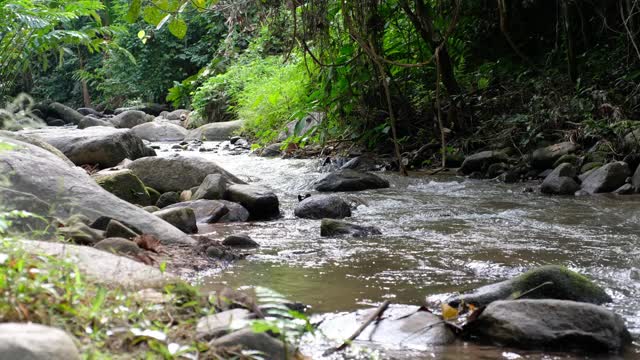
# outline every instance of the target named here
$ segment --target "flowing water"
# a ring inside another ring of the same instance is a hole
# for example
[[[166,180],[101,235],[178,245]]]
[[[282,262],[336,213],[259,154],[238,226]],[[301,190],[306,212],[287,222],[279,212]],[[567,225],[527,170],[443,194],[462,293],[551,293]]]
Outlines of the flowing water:
[[[415,174],[407,178],[390,173],[381,174],[392,183],[390,189],[348,193],[362,202],[349,221],[379,227],[384,235],[364,239],[320,237],[319,221],[294,218],[293,211],[299,194],[311,192],[311,183],[321,176],[319,160],[268,159],[247,155],[184,152],[190,156],[202,156],[214,160],[233,173],[249,181],[272,188],[280,200],[283,217],[275,221],[244,224],[217,225],[209,229],[219,235],[235,232],[245,232],[262,245],[258,252],[247,259],[203,275],[204,284],[226,284],[230,286],[257,285],[268,287],[296,301],[311,305],[315,314],[347,312],[376,305],[387,299],[394,303],[419,305],[426,300],[433,303],[455,293],[515,276],[530,268],[545,264],[561,264],[595,279],[615,300],[607,306],[624,317],[630,330],[636,339],[640,333],[640,243],[640,196],[549,197],[522,191],[528,184],[504,184],[483,180],[472,180],[452,175],[430,176]],[[479,359],[564,358],[559,354],[528,353],[460,342],[443,348],[398,356],[407,359]],[[640,359],[640,349],[637,341],[621,359]],[[316,359],[320,345],[311,343],[309,349]]]

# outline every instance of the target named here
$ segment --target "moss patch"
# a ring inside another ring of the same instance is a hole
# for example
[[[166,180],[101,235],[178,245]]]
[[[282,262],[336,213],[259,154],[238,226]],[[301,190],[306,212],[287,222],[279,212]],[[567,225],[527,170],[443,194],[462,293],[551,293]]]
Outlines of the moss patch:
[[[99,185],[109,192],[126,201],[137,205],[146,206],[151,204],[151,197],[141,180],[130,170],[120,170],[112,173],[104,174],[97,174],[93,177]]]

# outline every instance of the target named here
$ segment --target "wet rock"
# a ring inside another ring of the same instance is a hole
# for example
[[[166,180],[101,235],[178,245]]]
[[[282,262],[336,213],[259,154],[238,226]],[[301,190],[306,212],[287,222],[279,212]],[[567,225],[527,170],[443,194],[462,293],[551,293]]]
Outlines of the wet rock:
[[[87,225],[83,223],[75,223],[58,229],[58,234],[71,241],[76,244],[83,245],[93,245],[101,241],[104,237],[100,232],[95,230],[91,228]]]
[[[636,191],[634,186],[630,184],[624,184],[619,188],[614,191],[615,194],[623,195],[627,195],[635,193]]]
[[[371,226],[364,226],[333,219],[322,219],[321,224],[321,237],[328,237],[345,235],[349,235],[355,237],[365,237],[373,235],[380,235],[381,231],[377,227]]]
[[[50,129],[29,130],[20,132],[25,135],[36,137],[59,149],[64,155],[76,165],[98,165],[102,168],[115,166],[125,159],[136,159],[147,156],[152,156],[156,153],[144,145],[141,139],[134,135],[128,130],[97,126],[82,130],[78,129]]]
[[[86,116],[79,122],[78,127],[78,129],[85,129],[91,127],[99,126],[106,127],[114,127],[114,125],[110,122],[102,119],[98,119],[93,117]]]
[[[388,188],[390,183],[386,180],[381,178],[376,175],[369,173],[361,172],[349,169],[344,169],[333,172],[319,179],[315,184],[315,190],[323,192],[352,191],[358,191],[370,189]]]
[[[295,216],[302,218],[314,219],[331,218],[339,219],[351,216],[351,207],[345,200],[338,196],[334,195],[319,195],[309,197],[298,203],[294,211]]]
[[[637,169],[640,164],[640,153],[630,153],[624,157],[622,161],[628,164],[630,169],[632,170]]]
[[[153,122],[143,123],[132,128],[132,132],[139,137],[145,140],[156,142],[157,141],[181,141],[186,137],[187,131],[185,128],[168,122],[157,122]]]
[[[228,236],[222,241],[222,245],[231,247],[244,248],[256,248],[260,245],[252,239],[246,234],[236,234]]]
[[[97,173],[92,176],[98,185],[99,185],[104,189],[124,200],[133,204],[144,206],[151,204],[151,198],[142,182],[131,170],[123,169],[124,170],[108,171],[104,171]]]
[[[138,125],[150,122],[155,118],[141,111],[135,110],[129,110],[121,113],[110,119],[111,123],[117,128],[127,128],[131,129]]]
[[[572,153],[578,150],[578,146],[571,142],[563,142],[556,144],[538,149],[533,152],[531,160],[533,167],[540,169],[546,169],[552,167],[555,162],[561,157],[568,154]]]
[[[80,360],[81,357],[71,336],[65,332],[56,328],[38,324],[30,323],[4,323],[0,325],[0,358],[8,360]]]
[[[226,188],[227,183],[225,179],[222,175],[218,174],[211,174],[206,176],[202,183],[195,192],[192,198],[195,200],[202,199],[213,200],[217,200],[223,198]]]
[[[625,184],[626,180],[630,175],[630,171],[627,164],[623,162],[614,162],[605,165],[595,170],[584,179],[581,189],[590,194],[599,193],[611,192],[617,189],[621,186]]]
[[[529,349],[550,349],[563,351],[574,350],[589,353],[597,352],[610,353],[621,352],[624,347],[631,342],[631,338],[622,318],[618,315],[603,307],[591,304],[562,300],[519,300],[515,301],[497,301],[488,305],[477,319],[464,328],[473,337],[502,346],[511,346]]]
[[[262,157],[279,157],[281,154],[281,148],[283,144],[281,143],[273,143],[275,144],[271,144],[264,148],[259,151],[259,155]]]
[[[246,222],[249,218],[249,212],[242,205],[232,202],[224,200],[208,200],[200,199],[200,200],[181,202],[167,207],[167,209],[185,207],[191,208],[194,212],[198,223],[218,223],[241,222]]]
[[[233,121],[209,123],[193,130],[189,131],[185,138],[186,140],[219,141],[223,141],[229,139],[235,132],[240,130],[243,124],[243,120],[237,120]]]
[[[224,197],[227,200],[238,203],[248,210],[250,215],[250,219],[256,220],[276,218],[280,216],[279,203],[277,196],[269,189],[260,186],[240,184],[234,184],[227,187]]]
[[[500,151],[483,151],[466,157],[458,171],[462,174],[467,175],[471,174],[475,172],[483,172],[487,170],[489,166],[495,163],[505,162],[508,161],[508,156],[504,152]]]
[[[200,186],[206,177],[211,174],[219,174],[229,183],[243,184],[244,182],[225,170],[213,161],[197,157],[191,157],[179,155],[168,157],[153,157],[138,159],[127,165],[145,184],[161,192],[178,191],[188,190],[194,187]]]
[[[513,298],[527,294],[522,298],[535,299],[551,299],[568,300],[598,304],[610,302],[611,298],[603,289],[584,276],[560,266],[552,265],[547,265],[530,270],[512,279],[481,287],[469,293],[454,297],[446,302],[451,306],[457,308],[461,302],[479,307],[484,306],[494,301]],[[551,284],[541,285],[548,282]]]
[[[130,255],[134,256],[143,251],[136,243],[131,240],[125,238],[111,237],[103,240],[97,243],[94,247],[97,249],[108,252],[118,254],[123,254]]]
[[[576,171],[575,166],[569,163],[563,163],[558,166],[546,177],[541,186],[541,192],[546,194],[569,195],[573,195],[581,186],[575,181]]]
[[[262,352],[265,359],[277,360],[284,359],[293,359],[293,350],[291,349],[287,350],[287,348],[283,342],[270,336],[264,332],[255,332],[250,329],[244,329],[229,334],[214,340],[209,345],[215,348],[239,348],[246,350],[256,350]]]
[[[108,238],[119,238],[132,239],[139,234],[122,223],[116,220],[111,219],[108,224],[106,228],[104,236]]]
[[[251,314],[248,310],[240,308],[227,310],[204,317],[198,320],[196,327],[196,339],[208,341],[224,335],[235,329],[239,329],[248,325]]]
[[[156,203],[156,206],[161,209],[165,208],[166,207],[180,202],[180,194],[176,192],[171,191],[161,194]]]
[[[196,219],[195,214],[193,210],[189,208],[174,208],[170,209],[165,209],[152,213],[159,217],[182,231],[189,234],[197,233],[198,229],[196,223]]]

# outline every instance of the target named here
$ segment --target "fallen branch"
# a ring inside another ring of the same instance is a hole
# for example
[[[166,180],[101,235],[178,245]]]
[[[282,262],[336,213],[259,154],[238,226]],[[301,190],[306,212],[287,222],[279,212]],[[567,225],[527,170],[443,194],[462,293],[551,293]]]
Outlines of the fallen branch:
[[[328,349],[323,354],[323,356],[327,356],[344,349],[350,345],[375,319],[380,317],[388,307],[390,304],[390,300],[385,300],[365,321],[352,335],[343,342],[340,346]]]

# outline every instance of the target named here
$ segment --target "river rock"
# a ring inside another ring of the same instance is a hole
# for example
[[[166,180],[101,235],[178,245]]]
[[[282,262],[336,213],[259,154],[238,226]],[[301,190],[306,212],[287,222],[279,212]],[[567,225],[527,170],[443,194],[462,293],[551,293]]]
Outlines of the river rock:
[[[505,162],[508,161],[508,156],[504,152],[500,151],[490,151],[483,151],[466,157],[461,166],[459,170],[461,174],[467,175],[471,174],[475,172],[483,172],[487,170],[489,166],[495,163]]]
[[[185,207],[191,208],[194,212],[198,223],[218,223],[241,222],[246,222],[249,218],[249,212],[241,205],[230,201],[222,200],[207,200],[201,199],[197,200],[177,203],[166,207],[167,209]]]
[[[55,155],[61,159],[70,166],[75,166],[75,164],[68,159],[65,154],[64,154],[54,146],[35,136],[30,136],[8,131],[0,130],[0,137],[8,138],[31,144],[32,145],[37,146]]]
[[[228,236],[222,241],[222,245],[231,247],[244,248],[256,248],[260,245],[252,239],[249,235],[245,234],[236,234]]]
[[[52,111],[55,112],[57,118],[62,119],[66,123],[71,124],[78,125],[85,116],[70,107],[56,102],[52,102],[49,106]]]
[[[33,195],[49,205],[47,213],[38,213],[38,205],[23,209],[44,216],[54,216],[61,219],[67,218],[76,213],[83,214],[93,221],[103,216],[127,222],[143,232],[156,236],[164,244],[177,243],[191,244],[195,242],[174,227],[152,215],[104,190],[83,170],[76,167],[72,167],[55,155],[39,147],[0,135],[0,141],[15,147],[0,152],[0,173],[7,174],[7,187],[13,190]],[[6,199],[0,199],[0,203],[4,203]]]
[[[171,192],[167,192],[160,195],[156,203],[156,206],[161,209],[180,202],[180,195],[178,192],[170,191]]]
[[[632,194],[636,192],[635,188],[632,184],[626,183],[619,188],[614,191],[613,193],[620,195],[627,195]]]
[[[41,216],[26,216],[28,217],[6,215],[6,219],[11,221],[11,225],[7,230],[8,233],[18,235],[27,234],[32,237],[37,235],[37,239],[45,238],[49,238],[55,235],[55,229],[51,225],[52,218],[46,215],[50,213],[50,205],[32,194],[18,191],[0,186],[0,212],[8,212],[14,210],[23,210],[28,211]]]
[[[620,353],[625,346],[632,341],[623,319],[618,315],[603,307],[591,304],[564,300],[517,300],[515,301],[497,301],[488,305],[476,320],[468,324],[465,328],[465,332],[476,338],[502,346],[511,346],[529,349],[550,349],[564,351],[575,350],[591,354],[595,352],[610,353]]]
[[[282,143],[275,143],[267,146],[259,151],[259,156],[264,157],[277,157],[281,155],[282,151],[281,152]]]
[[[140,111],[150,115],[157,116],[168,109],[167,105],[163,104],[151,103],[147,103],[128,107],[118,108],[114,110],[114,114],[118,115],[123,113],[127,111]]]
[[[143,251],[136,243],[129,239],[124,238],[110,237],[112,238],[107,238],[97,243],[94,247],[97,249],[117,254],[121,254],[130,255],[134,256]]]
[[[198,320],[196,327],[196,339],[208,341],[226,334],[233,329],[238,329],[246,326],[252,314],[248,310],[241,308],[236,308],[209,315]]]
[[[238,203],[248,210],[250,215],[250,219],[257,220],[272,219],[280,216],[279,201],[276,195],[269,189],[256,185],[238,184],[234,184],[227,187],[224,197],[227,200]]]
[[[101,118],[105,115],[104,114],[92,108],[86,107],[82,107],[77,109],[77,112],[85,116],[86,117],[87,115],[91,115],[97,118]]]
[[[361,172],[349,169],[343,169],[331,173],[318,180],[315,184],[315,190],[323,192],[352,191],[358,191],[370,189],[389,188],[389,182],[371,173]]]
[[[111,123],[117,128],[127,128],[131,129],[138,125],[150,122],[155,118],[141,111],[135,110],[129,110],[121,113],[110,119]]]
[[[93,117],[87,116],[86,116],[79,122],[78,127],[78,129],[85,129],[91,127],[97,126],[108,127],[114,127],[114,125],[110,122],[102,119],[98,119]]]
[[[130,130],[105,127],[92,127],[84,130],[76,129],[52,129],[28,130],[20,133],[39,138],[60,150],[65,156],[78,166],[88,164],[93,165],[97,164],[102,168],[113,167],[125,159],[137,159],[142,157],[156,155],[153,150],[145,146],[141,139],[131,133]]]
[[[151,204],[151,198],[141,180],[129,169],[121,169],[123,170],[109,171],[102,171],[97,173],[92,176],[98,185],[99,185],[104,189],[124,200],[136,205],[147,206]]]
[[[575,180],[577,170],[576,170],[575,166],[569,163],[563,163],[554,169],[544,180],[541,186],[541,192],[547,194],[568,195],[572,195],[579,190],[580,186]]]
[[[242,184],[244,182],[225,170],[213,161],[198,157],[176,155],[169,157],[149,157],[136,160],[127,165],[145,184],[163,193],[171,191],[175,191],[179,192],[200,186],[206,177],[211,174],[219,174],[229,183],[235,183]]]
[[[631,183],[635,189],[636,191],[640,191],[640,166],[638,166],[634,172],[631,178]]]
[[[71,336],[62,330],[53,327],[32,323],[2,323],[0,326],[0,358],[6,360],[80,360],[81,357]]]
[[[294,359],[294,349],[287,349],[282,341],[270,336],[265,332],[256,332],[251,329],[245,329],[236,331],[212,341],[209,345],[214,348],[240,348],[244,350],[254,350],[262,352],[265,359],[273,360],[290,359]]]
[[[351,216],[351,207],[345,200],[338,196],[334,195],[319,195],[309,197],[298,203],[294,211],[295,216],[302,218],[315,219],[330,218],[339,219]]]
[[[106,227],[104,236],[108,238],[119,238],[132,239],[139,235],[138,233],[122,223],[116,220],[112,219],[108,223],[107,227]]]
[[[104,237],[99,231],[91,228],[87,225],[83,223],[74,223],[58,229],[58,234],[62,236],[66,239],[71,241],[76,244],[83,245],[93,245],[101,241]]]
[[[165,118],[169,120],[175,121],[177,120],[184,121],[188,118],[190,114],[189,110],[182,109],[178,109],[171,112],[167,113],[166,112]]]
[[[201,199],[214,200],[222,199],[226,190],[226,186],[227,184],[225,178],[220,174],[211,174],[206,176],[202,183],[195,192],[192,197],[195,200]]]
[[[233,121],[209,123],[198,128],[190,131],[185,138],[186,140],[219,141],[228,140],[234,133],[242,128],[243,124],[243,120],[237,120]]]
[[[334,219],[322,219],[321,224],[321,237],[329,237],[345,235],[350,235],[354,237],[366,237],[372,235],[380,235],[381,231],[377,227],[371,226],[364,226]]]
[[[196,219],[195,214],[193,210],[189,208],[174,208],[170,209],[165,209],[152,213],[155,215],[176,227],[177,228],[188,234],[197,233],[198,229],[196,223]]]
[[[514,278],[493,284],[483,286],[469,293],[454,297],[446,302],[451,306],[457,309],[462,301],[466,304],[471,304],[477,307],[484,306],[494,301],[518,297],[527,292],[524,298],[533,299],[553,299],[568,300],[598,304],[610,302],[611,298],[605,291],[586,277],[561,266],[553,265],[546,265],[528,271]],[[551,284],[541,285],[548,282]],[[530,292],[533,288],[538,288]]]
[[[607,164],[595,170],[585,178],[582,184],[582,190],[590,194],[599,193],[612,192],[625,184],[626,180],[630,175],[630,171],[627,164],[619,161]]]
[[[133,133],[142,139],[154,142],[161,141],[182,141],[186,137],[187,131],[185,128],[168,122],[157,122],[152,122],[144,123],[131,128]]]
[[[564,142],[541,148],[534,151],[531,158],[531,162],[534,168],[542,170],[552,167],[557,160],[564,155],[572,153],[578,150],[578,145],[571,142]]]

